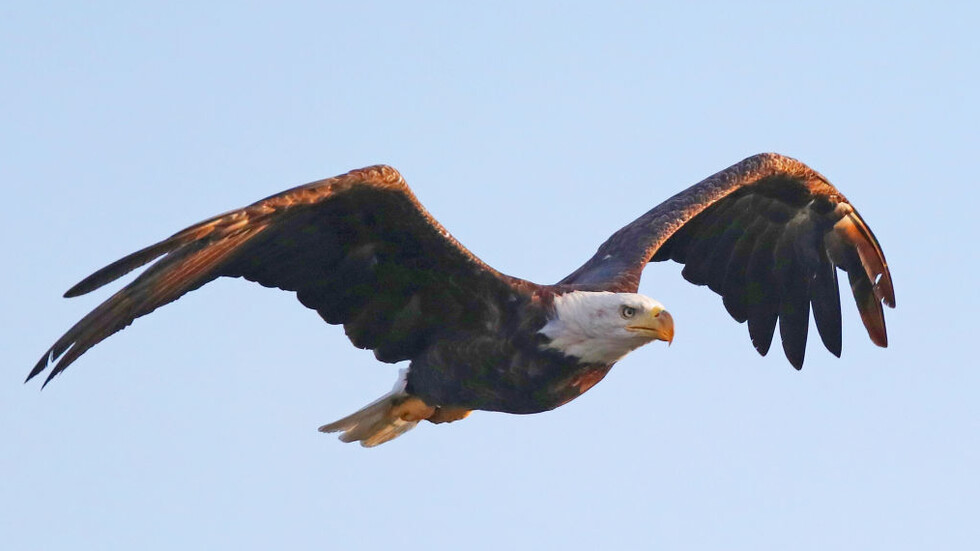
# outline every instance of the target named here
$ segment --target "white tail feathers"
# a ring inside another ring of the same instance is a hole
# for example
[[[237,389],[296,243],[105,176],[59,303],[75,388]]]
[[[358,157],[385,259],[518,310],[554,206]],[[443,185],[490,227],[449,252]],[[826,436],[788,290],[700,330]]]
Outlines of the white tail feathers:
[[[392,391],[354,413],[335,422],[319,427],[320,432],[328,433],[342,431],[339,440],[346,442],[359,441],[363,447],[372,447],[393,439],[415,427],[419,421],[432,415],[434,409],[427,406],[419,399],[412,396],[405,391],[407,380],[407,369],[402,369]]]
[[[340,441],[349,442],[359,441],[363,447],[372,447],[393,439],[415,427],[419,421],[407,421],[393,414],[393,409],[405,401],[410,396],[402,390],[398,390],[389,393],[354,413],[335,422],[319,427],[320,432],[329,433],[343,431],[339,437]]]

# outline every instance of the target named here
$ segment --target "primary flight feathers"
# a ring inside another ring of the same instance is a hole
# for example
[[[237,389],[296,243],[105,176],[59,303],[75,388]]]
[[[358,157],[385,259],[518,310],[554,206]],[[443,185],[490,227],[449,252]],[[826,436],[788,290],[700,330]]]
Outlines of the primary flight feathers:
[[[836,269],[844,269],[863,322],[874,344],[887,346],[882,304],[895,307],[894,291],[884,254],[869,227],[843,195],[821,175],[794,159],[771,153],[752,156],[680,192],[613,234],[586,263],[555,285],[541,285],[499,273],[469,252],[424,210],[395,168],[378,165],[297,187],[192,226],[101,269],[68,290],[66,298],[87,293],[155,260],[149,268],[68,330],[39,360],[27,380],[50,368],[45,384],[90,348],[145,314],[220,276],[243,277],[267,286],[295,292],[301,304],[316,310],[327,323],[342,324],[355,347],[372,349],[381,362],[412,360],[403,385],[388,396],[390,408],[372,404],[371,416],[352,420],[363,425],[343,430],[372,445],[406,431],[421,419],[454,420],[474,408],[531,413],[558,406],[596,383],[619,357],[587,362],[555,346],[557,329],[582,331],[582,338],[624,353],[650,340],[665,340],[667,314],[657,302],[635,294],[646,262],[671,259],[684,264],[683,277],[721,294],[725,308],[738,322],[747,322],[752,343],[761,354],[768,352],[777,322],[785,355],[794,367],[802,367],[811,308],[822,343],[836,356],[841,354],[841,313]],[[601,328],[571,322],[585,303],[597,313],[616,310],[618,318]],[[649,317],[645,325],[624,317],[631,310]],[[575,293],[588,301],[565,301]]]

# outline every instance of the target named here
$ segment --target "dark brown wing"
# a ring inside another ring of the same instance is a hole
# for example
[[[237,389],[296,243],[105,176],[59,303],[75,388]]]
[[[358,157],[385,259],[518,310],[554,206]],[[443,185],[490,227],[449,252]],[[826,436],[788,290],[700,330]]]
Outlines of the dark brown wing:
[[[803,363],[811,305],[819,334],[827,348],[838,357],[841,351],[841,315],[836,267],[846,271],[862,320],[874,344],[888,346],[882,303],[895,307],[893,285],[884,256],[873,233],[847,199],[820,174],[792,158],[770,153],[752,156],[673,196],[611,236],[588,262],[560,283],[619,291],[636,291],[646,262],[671,259],[684,264],[683,277],[695,284],[708,286],[723,297],[725,307],[738,322],[747,321],[752,342],[761,355],[768,351],[777,322],[787,358],[798,370]]]
[[[532,285],[497,273],[464,248],[422,208],[397,171],[387,166],[374,166],[288,190],[243,208],[206,220],[101,269],[69,290],[66,297],[87,293],[163,255],[159,261],[77,323],[47,351],[28,376],[28,380],[56,362],[45,384],[91,347],[151,311],[220,276],[244,277],[266,286],[295,291],[301,303],[317,311],[330,324],[344,324],[347,335],[357,347],[372,349],[380,360],[394,362],[412,357],[443,327],[459,328],[480,323],[488,311],[486,301],[500,299]]]

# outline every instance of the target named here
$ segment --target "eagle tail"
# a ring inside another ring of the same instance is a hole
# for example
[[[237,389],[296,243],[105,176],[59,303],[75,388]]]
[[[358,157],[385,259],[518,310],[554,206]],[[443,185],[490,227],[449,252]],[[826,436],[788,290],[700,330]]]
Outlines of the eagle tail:
[[[389,441],[414,428],[420,421],[429,417],[435,412],[435,408],[427,405],[420,399],[411,395],[405,391],[405,376],[408,370],[403,370],[402,374],[392,391],[354,413],[332,423],[321,426],[318,430],[324,433],[341,432],[339,439],[345,442],[360,442],[363,447],[372,447]]]

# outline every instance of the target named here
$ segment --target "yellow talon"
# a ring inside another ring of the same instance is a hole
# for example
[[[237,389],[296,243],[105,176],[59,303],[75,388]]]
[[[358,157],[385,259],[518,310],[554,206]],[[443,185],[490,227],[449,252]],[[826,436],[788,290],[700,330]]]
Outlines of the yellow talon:
[[[409,422],[417,422],[431,417],[435,413],[436,408],[428,405],[418,397],[411,397],[392,408],[390,415],[393,418],[397,418]]]
[[[469,416],[472,410],[463,408],[441,407],[436,407],[433,415],[427,418],[429,421],[436,424],[443,423],[448,423],[463,419]]]

